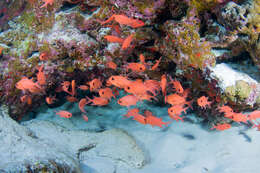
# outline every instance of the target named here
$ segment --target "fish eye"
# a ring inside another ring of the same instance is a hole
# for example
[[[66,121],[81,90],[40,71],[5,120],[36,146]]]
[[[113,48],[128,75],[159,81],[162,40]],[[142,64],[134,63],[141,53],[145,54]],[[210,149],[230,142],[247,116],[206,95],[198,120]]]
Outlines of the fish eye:
[[[112,80],[114,80],[113,76],[111,79]]]
[[[131,87],[127,87],[128,91],[130,88]]]
[[[144,68],[140,67],[140,71],[141,70]]]
[[[104,92],[101,93],[104,94]]]

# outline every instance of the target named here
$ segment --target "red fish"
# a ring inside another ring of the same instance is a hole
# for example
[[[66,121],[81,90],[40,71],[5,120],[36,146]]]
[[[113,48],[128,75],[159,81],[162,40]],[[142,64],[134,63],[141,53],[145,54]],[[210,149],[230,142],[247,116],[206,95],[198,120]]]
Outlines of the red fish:
[[[77,87],[80,88],[78,89],[85,91],[89,89],[90,88],[86,85],[81,85]]]
[[[162,119],[157,117],[153,115],[151,111],[147,110],[146,111],[145,109],[144,114],[146,117],[146,124],[149,124],[153,126],[157,126],[161,128],[162,128],[162,124],[163,125],[167,126],[170,122],[163,122]]]
[[[47,53],[45,52],[44,52],[40,54],[39,58],[41,61],[48,60],[49,57]]]
[[[184,90],[180,82],[177,80],[176,79],[174,80],[171,79],[171,84],[173,84],[173,89],[174,87],[175,91],[177,91],[178,94],[182,94],[184,91]]]
[[[224,114],[224,115],[227,119],[228,118],[232,117],[234,113],[232,108],[226,105],[222,105],[224,106],[218,107],[219,112],[225,113]]]
[[[114,20],[120,24],[123,25],[130,25],[132,23],[132,19],[124,15],[120,15],[114,14],[112,16],[105,21],[100,23],[103,24],[101,25],[111,22],[113,20]]]
[[[83,98],[79,101],[79,102],[78,106],[81,111],[81,112],[86,113],[86,110],[85,112],[84,107],[87,103],[87,99]]]
[[[117,103],[121,105],[121,106],[125,106],[130,107],[128,106],[136,105],[136,104],[139,100],[136,96],[132,95],[127,95],[119,99]]]
[[[134,95],[140,99],[141,98],[145,99],[146,97],[149,101],[149,98],[155,98],[153,97],[156,95],[155,91],[152,85],[151,86],[147,85],[147,82],[146,84],[141,81],[135,80],[137,81],[133,81],[124,88],[126,92],[130,93]],[[150,96],[150,97],[149,96],[148,92],[152,93],[154,96]]]
[[[43,71],[44,66],[42,65],[38,68],[37,79],[38,83],[41,85],[45,85],[46,83],[46,77]]]
[[[155,80],[146,80],[144,83],[144,85],[148,88],[146,89],[154,95],[154,96],[157,95],[156,92],[159,93],[160,89],[160,82],[159,82]]]
[[[33,104],[32,103],[32,100],[30,96],[26,95],[25,95],[21,97],[20,98],[21,102],[26,103],[29,105]]]
[[[232,127],[231,126],[231,125],[227,123],[223,123],[225,124],[217,124],[217,125],[212,127],[211,130],[214,129],[221,131],[226,130]]]
[[[111,97],[116,98],[114,94],[113,93],[112,89],[110,88],[102,88],[104,89],[100,89],[99,92],[100,97],[107,98],[109,100],[111,100]]]
[[[127,79],[128,78],[120,75],[117,76],[111,76],[107,81],[107,83],[109,83],[119,88],[123,88],[131,83],[131,81]]]
[[[132,34],[130,35],[126,38],[125,39],[122,44],[122,48],[123,50],[128,48],[130,45],[132,41],[135,34]]]
[[[177,94],[174,93],[174,94],[167,95],[166,98],[166,102],[172,105],[183,105],[187,103],[186,100],[186,98]]]
[[[114,69],[112,70],[116,70],[117,66],[113,61],[108,61],[110,62],[107,62],[106,66],[109,68]]]
[[[165,104],[166,102],[166,93],[167,79],[165,74],[161,76],[161,83],[160,84],[162,91],[163,94],[165,99]]]
[[[248,115],[248,120],[249,120],[254,124],[253,120],[259,119],[260,117],[260,110],[256,110],[252,112]]]
[[[145,65],[146,65],[145,58],[143,54],[140,54],[139,57],[141,63]]]
[[[111,22],[113,20],[114,20],[120,24],[121,25],[127,25],[133,27],[131,28],[136,28],[144,26],[146,24],[142,21],[137,19],[130,18],[124,15],[113,14],[110,18],[103,22],[99,22],[102,24],[105,24]]]
[[[95,97],[95,95],[93,99],[88,98],[90,97],[86,97],[87,99],[87,104],[89,103],[93,103],[90,105],[100,106],[104,106],[108,104],[109,102],[110,101],[106,98],[100,97]]]
[[[234,121],[239,123],[242,122],[247,124],[248,119],[247,116],[241,113],[233,113],[232,118],[230,118]]]
[[[72,88],[71,95],[74,96],[76,95],[76,85],[75,80],[72,80],[71,85],[71,90]]]
[[[113,28],[118,35],[122,34],[121,33],[121,29],[120,26],[113,23],[112,25],[107,25],[107,27],[109,27]]]
[[[197,99],[197,104],[202,108],[206,108],[206,106],[209,106],[209,108],[211,103],[212,102],[208,101],[208,98],[204,96],[201,96],[201,97]]]
[[[175,115],[179,116],[183,113],[182,112],[186,113],[186,109],[188,109],[188,107],[184,108],[183,109],[183,105],[175,105],[169,108],[168,109],[168,114],[171,115]]]
[[[122,44],[124,40],[121,38],[111,35],[107,35],[103,37],[109,42],[115,43],[119,43]]]
[[[98,91],[99,87],[100,89],[102,85],[102,83],[99,79],[95,78],[97,79],[93,79],[92,81],[88,82],[89,86],[90,86],[90,90],[91,92],[94,91]]]
[[[20,81],[17,82],[15,86],[16,86],[16,88],[21,90],[24,91],[28,90],[29,91],[32,93],[39,93],[43,91],[43,90],[40,85],[39,86],[36,82],[35,84],[32,79],[28,79],[27,77],[23,77]]]
[[[46,97],[45,99],[48,105],[49,104],[53,104],[54,101],[57,100],[55,97]]]
[[[71,118],[72,117],[72,113],[71,113],[67,111],[61,110],[63,111],[56,112],[56,115],[59,115],[60,117],[67,118]]]
[[[41,0],[45,3],[39,8],[47,7],[47,5],[52,5],[54,2],[54,0]]]
[[[88,118],[87,115],[83,114],[85,115],[82,115],[83,119],[87,122],[88,122]]]
[[[62,86],[62,90],[67,93],[71,95],[72,95],[72,92],[69,91],[69,87],[71,83],[69,81],[65,81],[60,85]]]
[[[136,28],[144,26],[146,24],[142,21],[137,19],[133,19],[132,22],[132,24],[130,25],[132,28]]]
[[[66,96],[67,101],[72,102],[70,103],[74,102],[77,102],[78,101],[76,97],[72,96]]]
[[[140,123],[145,125],[146,123],[146,119],[143,115],[139,114],[137,114],[133,116],[133,120],[134,120]]]
[[[144,65],[140,63],[128,63],[127,68],[126,66],[127,72],[130,68],[133,72],[141,73],[139,72],[144,72],[146,69],[145,65]]]
[[[160,59],[155,61],[157,62],[152,66],[151,70],[156,70],[158,67],[161,61],[161,57]]]
[[[134,109],[130,109],[127,113],[128,114],[122,115],[128,118],[132,117],[130,116],[134,116],[138,114],[139,114],[139,109],[137,108],[132,108]]]

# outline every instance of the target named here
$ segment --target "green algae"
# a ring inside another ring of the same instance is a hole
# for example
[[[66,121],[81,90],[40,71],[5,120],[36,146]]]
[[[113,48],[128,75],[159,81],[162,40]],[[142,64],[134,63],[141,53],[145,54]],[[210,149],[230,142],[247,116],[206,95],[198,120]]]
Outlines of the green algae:
[[[228,87],[227,87],[225,91],[225,96],[226,94],[227,98],[233,102],[237,101],[236,100],[236,90],[235,86],[230,86]]]
[[[139,11],[143,14],[145,14],[146,9],[147,10],[152,14],[154,13],[153,9],[154,5],[155,4],[150,2],[152,1],[145,0],[143,1],[137,1],[133,2],[134,6],[138,8]]]
[[[218,3],[219,5],[218,0],[192,0],[191,2],[191,6],[196,7],[197,11],[199,12],[209,10],[218,5]]]
[[[35,12],[31,11],[26,11],[28,12],[23,13],[17,20],[16,22],[22,25],[25,30],[27,30],[27,32],[34,33],[46,32],[47,31],[52,27],[55,21],[55,15],[54,13],[50,13],[44,12],[46,13],[45,15],[37,16],[36,16]]]
[[[244,81],[240,80],[236,82],[236,89],[237,95],[239,99],[244,100],[248,98],[252,90],[252,89],[248,83]]]
[[[193,15],[191,15],[193,9],[189,9],[188,18],[187,18],[180,22],[174,22],[165,24],[165,29],[167,32],[170,41],[163,43],[169,50],[166,57],[174,61],[178,65],[183,65],[184,67],[191,66],[195,68],[204,69],[207,65],[211,66],[215,66],[215,56],[211,51],[211,47],[210,43],[202,39],[201,38],[199,32],[199,23],[195,19],[191,22],[189,18]],[[176,50],[176,56],[172,54],[172,50]],[[176,29],[179,32],[175,32]]]
[[[240,39],[240,41],[246,51],[248,51],[251,57],[254,62],[258,67],[260,70],[260,44],[259,40],[260,28],[260,2],[259,0],[256,0],[252,1],[252,8],[249,9],[249,13],[250,12],[248,16],[250,16],[248,21],[247,25],[235,32],[246,35],[249,38],[245,39]]]
[[[249,97],[251,92],[252,92],[252,88],[251,87],[247,82],[240,80],[235,82],[237,83],[236,84],[232,86],[227,87],[225,91],[225,94],[228,99],[229,100],[235,103],[241,103],[245,102],[245,100]]]

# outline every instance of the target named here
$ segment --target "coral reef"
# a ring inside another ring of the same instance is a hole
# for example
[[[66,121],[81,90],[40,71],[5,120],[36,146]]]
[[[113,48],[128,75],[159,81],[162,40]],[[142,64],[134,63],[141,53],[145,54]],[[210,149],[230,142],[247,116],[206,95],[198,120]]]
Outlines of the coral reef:
[[[8,0],[6,1],[1,1],[0,4],[0,31],[1,31],[8,28],[8,21],[15,17],[20,15],[26,8],[26,4],[27,4],[25,0],[18,1],[12,0]]]
[[[97,97],[100,88],[109,87],[108,92],[113,91],[114,99],[118,89],[124,90],[135,97],[127,96],[119,99],[118,103],[123,106],[145,100],[157,104],[168,104],[182,107],[173,107],[183,113],[189,108],[195,107],[198,114],[203,116],[207,113],[213,114],[217,112],[220,118],[204,117],[211,122],[216,129],[224,128],[217,123],[226,123],[226,118],[215,109],[224,104],[231,105],[236,111],[253,110],[259,105],[259,80],[248,77],[240,79],[236,74],[232,83],[225,84],[227,79],[219,74],[218,68],[220,63],[231,61],[248,53],[246,59],[252,59],[256,66],[260,67],[259,52],[259,1],[201,0],[155,0],[151,1],[121,0],[90,1],[76,0],[55,0],[48,3],[44,1],[28,0],[22,4],[11,1],[9,3],[17,13],[10,15],[10,12],[5,10],[8,4],[4,4],[1,8],[3,14],[0,23],[8,24],[8,27],[3,27],[0,36],[0,63],[0,88],[1,102],[9,106],[12,117],[18,120],[27,112],[41,106],[46,101],[49,107],[54,106],[53,101],[59,105],[65,102],[55,100],[66,100],[70,102],[79,102],[80,109],[84,114],[84,105],[91,103],[95,105],[106,105],[112,97],[106,98]],[[150,113],[146,115],[135,115],[135,120],[143,124],[149,124],[157,126],[168,125]],[[171,118],[177,120],[183,120],[179,115],[169,113]],[[142,89],[131,90],[128,87],[138,86]],[[131,99],[132,103],[123,103],[125,99]],[[118,79],[118,83],[113,81],[114,77]],[[238,64],[243,62],[236,60]],[[200,98],[205,105],[201,103]]]
[[[220,14],[218,20],[220,24],[225,25],[223,26],[229,30],[233,31],[238,29],[239,28],[245,27],[248,22],[248,19],[246,15],[248,9],[243,6],[241,6],[237,4],[234,2],[229,2],[228,4],[221,9]]]
[[[17,170],[36,172],[79,172],[79,164],[86,156],[90,160],[96,157],[107,160],[103,167],[107,170],[106,163],[115,172],[121,169],[115,165],[123,164],[135,169],[140,169],[149,162],[145,152],[138,144],[138,139],[143,137],[147,131],[140,132],[143,128],[158,127],[163,133],[168,130],[176,138],[184,137],[190,140],[196,139],[192,134],[174,134],[168,124],[187,121],[205,123],[209,130],[223,131],[239,125],[246,125],[246,129],[255,127],[260,132],[260,74],[260,0],[38,0],[1,0],[0,5],[0,105],[0,134],[1,152],[7,159],[0,163],[1,169],[15,172]],[[136,136],[132,136],[122,130],[108,128],[121,127],[134,120],[141,128],[127,124]],[[161,146],[170,143],[164,141],[155,144],[163,154],[168,150]],[[35,119],[35,111],[44,110],[42,114],[38,114],[39,119]],[[251,138],[238,128],[240,133],[251,142]],[[84,131],[74,129],[81,129],[77,122],[82,122]],[[51,123],[48,119],[58,122],[61,126]],[[150,139],[144,142],[149,144],[154,142]],[[109,121],[103,120],[112,114]],[[29,117],[32,121],[22,121]],[[82,121],[90,126],[85,127]],[[111,160],[117,164],[110,164]],[[165,138],[170,139],[167,133]],[[101,109],[102,115],[98,114]],[[15,121],[21,122],[22,126]],[[159,112],[157,106],[161,107]]]
[[[219,23],[223,24],[229,32],[228,37],[232,40],[227,47],[232,49],[232,52],[233,56],[237,56],[237,55],[244,51],[248,52],[250,54],[251,58],[259,69],[259,38],[259,12],[260,10],[259,5],[259,1],[255,0],[253,1],[245,1],[241,4],[237,4],[233,2],[230,2],[223,7],[223,9],[218,12],[218,19]]]
[[[252,78],[247,74],[242,72],[240,72],[232,68],[226,64],[222,63],[223,64],[218,64],[215,68],[211,68],[212,72],[210,74],[210,78],[214,79],[218,81],[218,85],[221,89],[222,90],[224,95],[225,95],[224,100],[225,102],[229,102],[233,105],[235,105],[241,109],[246,108],[250,106],[252,107],[255,105],[259,105],[255,102],[259,96],[259,82]],[[225,77],[226,74],[230,74],[228,78]]]
[[[199,19],[195,17],[196,13],[193,8],[188,13],[188,17],[179,22],[169,21],[165,22],[164,26],[164,30],[166,34],[166,38],[163,41],[162,45],[158,45],[160,53],[174,61],[178,65],[183,65],[184,67],[191,66],[197,68],[203,69],[207,66],[213,66],[215,63],[215,58],[211,51],[211,46],[209,42],[200,37],[199,30]]]

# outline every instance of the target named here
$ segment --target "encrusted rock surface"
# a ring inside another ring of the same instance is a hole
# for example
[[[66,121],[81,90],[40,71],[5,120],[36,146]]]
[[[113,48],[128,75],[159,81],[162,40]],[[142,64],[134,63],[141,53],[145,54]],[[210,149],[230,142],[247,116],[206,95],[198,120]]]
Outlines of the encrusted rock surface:
[[[77,157],[81,160],[86,158],[97,157],[101,157],[108,158],[114,161],[119,161],[123,162],[132,167],[139,168],[145,165],[145,158],[144,154],[141,149],[137,145],[134,138],[130,136],[125,132],[121,130],[117,129],[113,129],[105,131],[100,133],[83,131],[76,130],[70,131],[65,128],[58,126],[57,125],[47,121],[39,121],[30,121],[25,123],[25,126],[32,130],[38,138],[49,141],[50,143],[54,144],[60,148],[65,148],[76,157]],[[114,146],[116,145],[121,147],[115,148]]]
[[[221,9],[220,14],[218,20],[218,21],[228,29],[233,30],[244,27],[248,22],[248,19],[246,15],[248,9],[245,8],[245,6],[242,6],[235,3],[231,1],[225,6]]]
[[[62,170],[65,172],[80,172],[79,163],[83,160],[99,159],[104,159],[111,163],[111,166],[121,164],[125,165],[126,167],[139,168],[143,167],[146,163],[144,152],[142,150],[136,143],[135,139],[122,130],[116,129],[109,130],[99,133],[80,130],[73,130],[71,131],[54,123],[48,121],[36,120],[29,121],[21,125],[10,119],[7,112],[3,110],[3,106],[0,111],[0,139],[1,137],[0,145],[2,146],[0,150],[1,155],[0,170],[6,172],[13,172],[31,170],[42,170],[53,171]]]
[[[20,125],[10,118],[5,108],[1,106],[0,113],[0,151],[0,172],[23,172],[31,170],[34,171],[46,170],[47,171],[53,171],[76,172],[80,172],[79,166],[79,162],[71,156],[69,152],[62,149],[53,144],[48,141],[39,139],[33,132],[26,127]]]
[[[229,101],[238,105],[244,105],[252,106],[256,104],[259,105],[258,101],[260,96],[260,86],[259,81],[253,78],[249,75],[241,71],[239,71],[233,68],[230,65],[223,63],[219,64],[218,64],[213,68],[211,68],[212,71],[210,75],[212,78],[218,81],[218,85]]]

